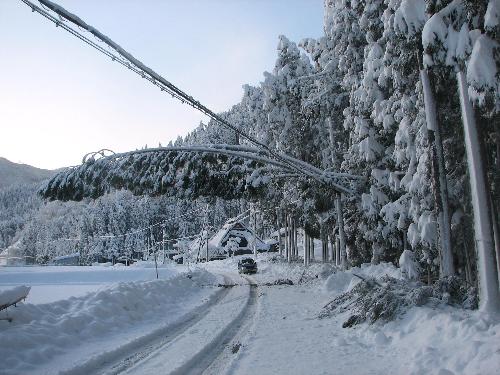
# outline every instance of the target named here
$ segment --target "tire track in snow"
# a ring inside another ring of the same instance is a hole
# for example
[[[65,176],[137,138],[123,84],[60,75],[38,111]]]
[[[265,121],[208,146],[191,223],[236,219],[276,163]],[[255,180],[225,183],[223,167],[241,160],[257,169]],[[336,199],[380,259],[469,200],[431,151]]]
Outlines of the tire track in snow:
[[[193,375],[201,374],[206,375],[219,375],[227,372],[228,369],[235,359],[236,352],[232,352],[237,344],[238,352],[241,348],[241,338],[245,336],[244,332],[248,326],[252,324],[257,311],[258,292],[257,285],[252,279],[246,276],[242,276],[248,283],[250,287],[249,298],[238,316],[229,323],[224,331],[220,333],[214,341],[213,345],[206,350],[201,352],[194,358],[179,370],[172,373],[174,375],[188,374]]]
[[[179,321],[165,326],[133,341],[125,344],[119,347],[115,350],[106,352],[99,356],[92,358],[88,361],[72,368],[61,371],[58,375],[88,375],[92,374],[105,375],[117,375],[122,373],[132,367],[163,347],[169,344],[195,324],[205,318],[207,312],[212,307],[220,303],[230,292],[230,288],[222,288],[205,303],[188,313]],[[229,285],[233,283],[233,279],[223,275],[225,285]]]
[[[250,280],[234,274],[222,274],[226,279],[230,277],[237,286],[229,289],[228,293],[215,305],[208,310],[204,318],[196,322],[170,342],[160,348],[150,355],[126,370],[124,374],[146,375],[167,374],[203,374],[228,348],[228,344],[238,333],[247,320],[255,313],[255,302],[257,298],[257,288]]]

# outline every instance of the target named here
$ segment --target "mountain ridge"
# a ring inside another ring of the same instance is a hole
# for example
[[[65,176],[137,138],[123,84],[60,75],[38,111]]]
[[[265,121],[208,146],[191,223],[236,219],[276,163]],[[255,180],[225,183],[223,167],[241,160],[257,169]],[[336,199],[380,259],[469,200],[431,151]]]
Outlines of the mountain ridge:
[[[3,157],[0,157],[0,189],[19,184],[26,184],[38,182],[53,176],[58,170],[50,170],[38,168],[27,164],[22,164],[13,162]]]

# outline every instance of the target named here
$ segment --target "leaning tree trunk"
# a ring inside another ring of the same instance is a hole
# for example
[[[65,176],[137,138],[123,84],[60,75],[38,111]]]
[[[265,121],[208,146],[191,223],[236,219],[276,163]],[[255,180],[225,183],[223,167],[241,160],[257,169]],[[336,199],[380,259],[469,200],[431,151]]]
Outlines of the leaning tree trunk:
[[[446,172],[445,168],[442,142],[440,130],[437,120],[434,96],[432,91],[428,74],[426,69],[424,69],[420,61],[420,55],[419,53],[420,77],[423,88],[426,119],[427,127],[432,145],[432,167],[433,173],[435,201],[439,227],[440,251],[441,255],[440,264],[440,272],[441,276],[449,276],[455,274],[454,269],[451,242],[451,224],[449,211]]]
[[[482,147],[484,147],[476,125],[472,106],[468,96],[468,89],[464,73],[459,70],[457,76],[464,132],[471,189],[471,200],[473,209],[475,237],[478,260],[478,274],[480,294],[480,309],[487,311],[500,311],[500,294],[493,235],[491,215],[490,199]]]

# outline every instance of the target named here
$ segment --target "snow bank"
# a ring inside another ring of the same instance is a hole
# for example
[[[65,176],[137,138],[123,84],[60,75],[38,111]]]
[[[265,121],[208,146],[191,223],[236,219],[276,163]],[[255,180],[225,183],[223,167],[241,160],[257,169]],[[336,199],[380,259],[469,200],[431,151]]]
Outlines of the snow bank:
[[[362,324],[339,332],[340,339],[345,345],[370,347],[373,353],[384,353],[384,357],[390,354],[393,360],[391,373],[397,373],[413,375],[454,375],[463,374],[471,375],[498,374],[500,359],[500,316],[487,314],[477,311],[467,310],[447,305],[434,303],[430,306],[413,306],[401,316],[389,322],[380,322],[372,325]],[[378,278],[387,275],[398,279],[402,279],[401,270],[390,264],[385,263],[377,265],[368,264],[343,272],[338,272],[330,276],[323,285],[327,292],[338,294],[348,291],[361,282],[354,274]],[[353,312],[348,310],[335,315],[332,325],[344,320]]]
[[[354,277],[351,272],[340,272],[335,273],[328,277],[324,285],[326,291],[328,292],[341,293],[348,290],[352,288],[351,284],[353,281]]]
[[[85,343],[98,341],[141,325],[179,318],[180,311],[200,305],[206,296],[215,292],[216,288],[208,289],[202,286],[216,284],[221,280],[204,270],[197,270],[188,275],[180,274],[168,280],[158,280],[142,282],[125,282],[114,284],[109,288],[84,296],[41,305],[26,304],[18,306],[11,315],[14,319],[12,323],[0,320],[0,358],[2,358],[2,374],[18,374],[32,371],[37,372],[47,362],[70,351],[79,352],[76,348]]]
[[[18,286],[4,291],[0,291],[0,308],[4,307],[8,307],[8,306],[18,302],[27,296],[31,288],[26,286]]]
[[[383,328],[383,332],[396,351],[405,351],[410,354],[400,365],[400,373],[415,375],[437,374],[441,375],[462,374],[475,375],[498,374],[500,362],[500,324],[498,317],[488,316],[477,311],[470,312],[450,307],[446,308],[434,309],[426,307],[414,307],[400,320],[388,323]],[[375,330],[366,330],[372,333],[373,341],[377,345],[377,336],[380,331],[376,328]]]
[[[432,307],[424,306],[411,308],[404,316],[388,323],[378,322],[372,325],[364,323],[351,328],[342,328],[342,324],[349,315],[350,311],[324,319],[314,319],[314,315],[323,308],[332,295],[317,287],[322,279],[318,279],[318,283],[307,283],[293,286],[267,287],[259,297],[259,315],[249,338],[241,340],[241,348],[229,373],[270,375],[279,374],[393,374],[416,375],[497,375],[500,361],[500,321],[476,312],[443,305]],[[367,264],[355,269],[355,273],[365,276],[384,276],[400,277],[400,270],[392,265],[383,263],[378,265]],[[352,271],[338,272],[328,278],[333,286],[338,285],[338,289],[346,289],[353,278]],[[287,265],[269,263],[261,266],[280,268]]]
[[[31,291],[25,302],[38,304],[55,302],[59,300],[82,296],[89,292],[94,292],[118,282],[145,281],[156,279],[156,272],[153,265],[147,262],[141,262],[132,266],[113,267],[99,266],[100,267],[60,266],[32,267],[10,267],[2,268],[0,275],[0,291],[8,289],[14,286],[27,285],[31,286]],[[168,264],[158,269],[160,279],[167,279],[173,277],[186,268]]]
[[[382,263],[375,265],[369,263],[363,264],[359,267],[354,267],[345,271],[337,271],[327,278],[324,284],[324,288],[326,292],[335,293],[342,293],[350,290],[362,280],[353,275],[355,274],[364,277],[368,277],[379,278],[386,275],[397,279],[401,279],[401,270],[390,263]]]

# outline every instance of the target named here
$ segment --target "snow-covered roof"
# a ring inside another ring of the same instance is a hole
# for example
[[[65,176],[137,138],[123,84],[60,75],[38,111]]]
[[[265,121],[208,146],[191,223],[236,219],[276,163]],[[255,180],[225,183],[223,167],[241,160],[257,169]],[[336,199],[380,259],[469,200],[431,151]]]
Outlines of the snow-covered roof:
[[[249,243],[253,242],[254,238],[255,238],[257,249],[267,249],[268,245],[253,232],[253,230],[247,227],[240,221],[236,221],[233,219],[229,219],[224,225],[209,241],[209,247],[218,248],[222,248],[224,245],[224,241],[227,240],[231,233],[241,236],[245,237]]]
[[[53,261],[57,261],[67,259],[75,258],[80,256],[79,252],[75,252],[77,253],[67,254],[69,255],[60,256],[53,258]]]

